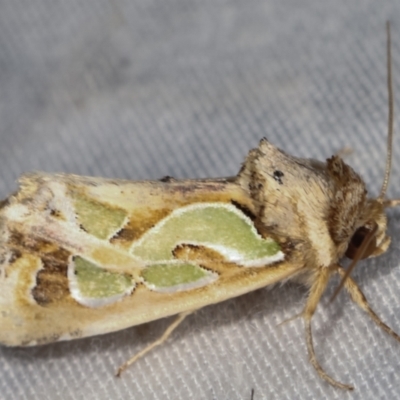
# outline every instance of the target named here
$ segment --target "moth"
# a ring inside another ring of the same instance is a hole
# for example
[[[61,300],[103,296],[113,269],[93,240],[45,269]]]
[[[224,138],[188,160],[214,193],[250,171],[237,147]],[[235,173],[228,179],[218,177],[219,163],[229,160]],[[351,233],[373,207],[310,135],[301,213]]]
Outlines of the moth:
[[[386,232],[387,224],[385,208],[400,204],[399,200],[385,200],[391,165],[391,147],[393,132],[393,97],[391,79],[390,30],[388,25],[389,134],[386,171],[380,195],[376,198],[368,198],[365,184],[359,175],[336,154],[324,162],[290,156],[263,138],[258,147],[250,151],[237,175],[229,178],[191,180],[178,180],[168,177],[155,181],[132,181],[39,173],[24,174],[19,181],[19,190],[0,203],[0,343],[7,346],[31,346],[107,333],[173,315],[178,317],[160,338],[121,366],[118,373],[165,340],[187,315],[207,305],[220,302],[278,282],[296,279],[308,286],[309,292],[303,312],[309,358],[320,377],[335,387],[351,389],[350,385],[336,381],[322,369],[314,353],[310,320],[331,277],[339,274],[342,285],[358,305],[368,313],[375,323],[400,342],[400,337],[381,321],[371,308],[350,273],[359,260],[380,255],[389,249],[390,239]],[[340,260],[345,256],[354,260],[347,271],[341,267]]]

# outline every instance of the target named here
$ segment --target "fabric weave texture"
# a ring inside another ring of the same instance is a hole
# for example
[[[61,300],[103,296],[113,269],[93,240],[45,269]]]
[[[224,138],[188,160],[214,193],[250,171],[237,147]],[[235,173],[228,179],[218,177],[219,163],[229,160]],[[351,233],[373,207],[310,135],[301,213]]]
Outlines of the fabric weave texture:
[[[131,179],[157,179],[167,175],[178,178],[231,176],[236,174],[249,149],[256,147],[262,136],[292,155],[324,160],[345,146],[355,151],[345,159],[364,177],[372,197],[379,193],[385,162],[387,122],[386,58],[385,20],[392,21],[394,92],[400,99],[400,1],[349,2],[342,0],[311,1],[279,0],[172,0],[165,2],[132,0],[47,0],[0,2],[0,192],[2,199],[15,190],[18,175],[34,170]],[[335,379],[355,385],[355,391],[347,395],[320,380],[308,361],[301,319],[277,326],[302,310],[306,294],[305,288],[291,283],[262,290],[200,310],[181,325],[169,341],[140,360],[118,379],[113,376],[118,366],[161,334],[172,319],[163,320],[102,336],[32,348],[0,349],[0,399],[200,399],[249,399],[254,388],[254,399],[388,399],[398,398],[399,388],[400,345],[374,326],[373,322],[343,293],[330,305],[328,300],[337,282],[332,282],[313,320],[315,349],[322,365]],[[376,259],[363,261],[353,275],[379,316],[399,333],[400,327],[400,210],[390,210],[389,230],[393,242],[388,253]],[[393,169],[388,197],[400,197],[400,131],[395,131]]]

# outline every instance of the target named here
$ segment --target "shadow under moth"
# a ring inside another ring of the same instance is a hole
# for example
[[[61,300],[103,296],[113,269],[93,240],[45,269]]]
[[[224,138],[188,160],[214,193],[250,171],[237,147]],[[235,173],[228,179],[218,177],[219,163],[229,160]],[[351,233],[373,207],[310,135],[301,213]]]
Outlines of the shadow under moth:
[[[389,127],[386,172],[378,198],[368,198],[364,180],[336,154],[324,162],[290,156],[262,138],[257,148],[250,151],[236,177],[195,180],[177,180],[168,177],[158,181],[131,181],[39,173],[23,175],[19,181],[19,190],[0,204],[0,343],[7,346],[31,346],[107,333],[173,315],[178,316],[160,338],[120,367],[118,374],[150,350],[164,341],[187,315],[201,308],[281,281],[298,280],[310,288],[302,316],[304,321],[309,358],[320,377],[335,387],[349,390],[353,387],[335,380],[324,371],[317,360],[312,343],[311,319],[331,277],[339,274],[342,286],[374,322],[398,341],[400,337],[379,319],[370,307],[350,273],[359,260],[384,254],[390,245],[385,208],[400,205],[400,200],[385,200],[391,166],[391,151],[393,131],[393,99],[391,77],[390,28],[388,24],[388,48]],[[344,256],[353,260],[346,271],[339,263]]]

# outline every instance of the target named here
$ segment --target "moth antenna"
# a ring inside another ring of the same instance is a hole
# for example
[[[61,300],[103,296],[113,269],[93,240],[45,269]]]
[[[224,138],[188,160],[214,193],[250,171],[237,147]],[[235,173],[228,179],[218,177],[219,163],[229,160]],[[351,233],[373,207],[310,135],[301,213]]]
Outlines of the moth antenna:
[[[392,67],[391,44],[391,36],[390,23],[389,21],[386,22],[387,38],[387,78],[388,100],[388,125],[387,148],[387,152],[385,173],[383,182],[380,194],[377,200],[382,203],[384,202],[384,198],[387,190],[391,170],[392,156],[392,147],[393,135],[394,117],[393,119],[394,111],[393,86],[392,77]]]

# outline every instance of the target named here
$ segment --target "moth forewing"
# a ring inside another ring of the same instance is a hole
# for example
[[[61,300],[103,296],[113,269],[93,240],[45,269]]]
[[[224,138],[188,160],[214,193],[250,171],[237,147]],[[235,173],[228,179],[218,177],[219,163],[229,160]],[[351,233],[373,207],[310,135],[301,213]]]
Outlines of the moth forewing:
[[[63,175],[32,174],[21,178],[19,191],[4,203],[0,213],[2,234],[1,250],[3,278],[0,282],[0,343],[12,346],[33,345],[109,332],[212,304],[288,278],[301,269],[303,263],[295,250],[284,250],[278,239],[258,232],[254,224],[253,204],[239,184],[222,180],[208,181],[134,182],[109,180]]]

